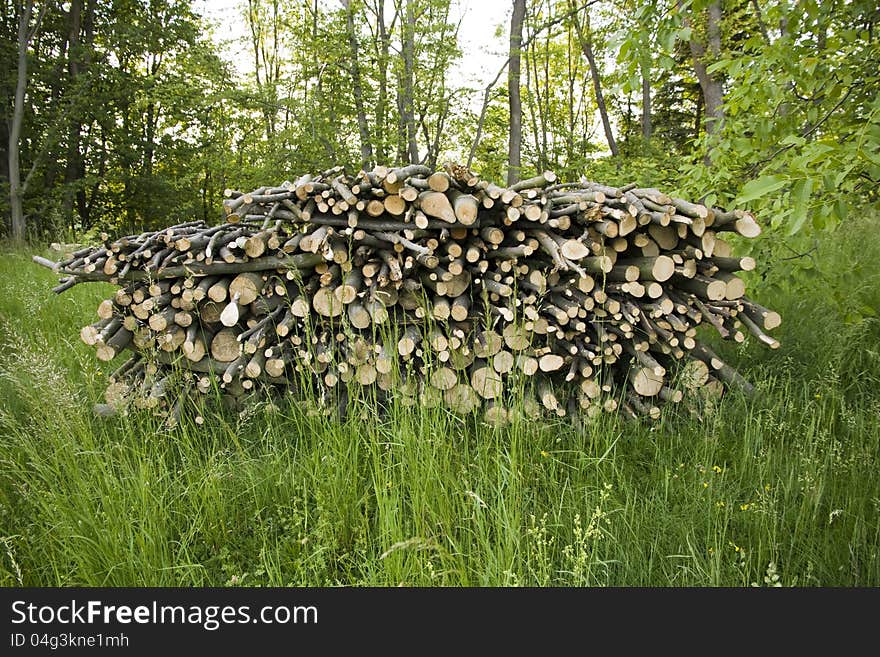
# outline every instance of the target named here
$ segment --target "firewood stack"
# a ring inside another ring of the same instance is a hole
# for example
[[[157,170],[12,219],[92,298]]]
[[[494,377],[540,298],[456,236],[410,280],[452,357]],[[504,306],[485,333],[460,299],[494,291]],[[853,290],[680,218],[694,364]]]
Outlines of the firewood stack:
[[[634,185],[615,188],[588,181],[559,183],[551,171],[508,187],[498,186],[455,164],[437,172],[419,164],[347,175],[340,167],[248,193],[226,190],[224,225],[189,222],[84,248],[60,263],[34,258],[63,275],[57,293],[83,281],[110,281],[122,287],[98,307],[99,321],[82,329],[81,337],[106,362],[127,350],[134,353],[110,378],[106,409],[129,402],[178,414],[182,399],[219,388],[227,400],[310,389],[326,400],[342,401],[352,385],[374,387],[408,405],[444,406],[460,414],[480,409],[487,421],[502,425],[513,411],[510,390],[520,383],[528,393],[518,409],[530,415],[615,412],[657,418],[663,403],[678,403],[700,390],[718,393],[725,384],[751,391],[751,385],[698,338],[698,326],[707,324],[724,338],[742,342],[748,331],[773,349],[779,343],[764,332],[779,326],[781,316],[747,299],[738,272],[755,269],[752,257],[734,257],[723,235],[757,236],[761,229],[749,212],[708,207]]]

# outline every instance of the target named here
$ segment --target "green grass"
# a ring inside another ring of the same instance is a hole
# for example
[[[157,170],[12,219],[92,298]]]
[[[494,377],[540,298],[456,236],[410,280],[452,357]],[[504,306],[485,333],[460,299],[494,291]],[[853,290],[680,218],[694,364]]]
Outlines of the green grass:
[[[782,348],[772,353],[755,344],[727,346],[721,351],[758,386],[751,400],[733,394],[703,409],[701,419],[669,412],[656,424],[616,420],[521,422],[500,430],[440,411],[393,406],[381,418],[368,405],[355,406],[343,425],[297,404],[257,405],[244,414],[212,411],[201,428],[188,420],[171,430],[143,410],[107,420],[91,416],[113,364],[100,364],[77,336],[110,286],[82,285],[57,298],[49,291],[54,278],[17,252],[0,257],[0,584],[9,585],[577,585],[736,586],[756,584],[880,586],[880,354],[880,241],[839,243],[838,236],[821,242],[815,268],[790,274],[801,261],[760,263],[771,272],[754,297],[783,313]],[[868,225],[852,234],[873,234]]]

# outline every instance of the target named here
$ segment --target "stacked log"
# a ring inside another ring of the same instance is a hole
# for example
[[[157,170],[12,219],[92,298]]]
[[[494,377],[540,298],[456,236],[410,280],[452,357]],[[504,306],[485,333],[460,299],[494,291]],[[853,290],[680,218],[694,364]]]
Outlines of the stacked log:
[[[443,405],[460,414],[479,409],[490,423],[504,423],[511,413],[510,388],[519,381],[532,393],[518,411],[555,414],[615,412],[657,418],[664,403],[678,404],[700,389],[714,392],[731,385],[750,392],[751,385],[699,338],[698,327],[708,325],[724,339],[742,342],[749,332],[772,349],[779,343],[766,333],[780,324],[780,315],[746,298],[740,272],[756,268],[752,257],[735,257],[725,235],[757,236],[761,229],[750,212],[709,207],[635,185],[616,188],[589,181],[559,182],[551,171],[503,188],[456,164],[436,171],[420,164],[348,174],[340,167],[250,192],[226,190],[225,223],[214,226],[195,220],[82,248],[60,263],[34,258],[63,275],[57,293],[84,281],[108,281],[121,285],[115,295],[99,304],[97,322],[82,329],[81,337],[105,361],[133,352],[111,377],[108,405],[134,397],[138,404],[177,411],[168,385],[202,393],[217,389],[234,400],[250,393],[285,394],[306,388],[340,400],[351,386],[369,386],[411,405]]]

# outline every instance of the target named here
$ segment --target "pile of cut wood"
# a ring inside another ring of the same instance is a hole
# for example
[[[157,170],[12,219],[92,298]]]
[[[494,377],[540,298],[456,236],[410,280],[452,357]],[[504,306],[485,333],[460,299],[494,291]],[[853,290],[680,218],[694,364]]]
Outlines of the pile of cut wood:
[[[63,275],[58,293],[82,281],[110,281],[122,287],[98,306],[98,320],[80,334],[105,362],[127,350],[133,353],[111,376],[106,401],[113,408],[128,403],[161,409],[176,417],[188,396],[219,390],[228,401],[307,390],[336,405],[354,386],[368,386],[405,404],[443,405],[460,414],[479,410],[491,423],[504,423],[512,411],[511,390],[517,386],[527,394],[518,411],[595,414],[616,411],[658,418],[662,402],[678,403],[700,389],[718,392],[727,383],[750,391],[751,385],[697,338],[700,324],[709,325],[724,338],[743,342],[748,331],[773,349],[778,341],[764,333],[780,324],[780,315],[747,299],[738,272],[755,268],[752,257],[734,257],[724,234],[754,237],[761,231],[751,213],[708,207],[634,185],[617,189],[589,181],[558,182],[552,172],[502,188],[455,164],[439,171],[415,164],[400,168],[378,167],[349,176],[340,168],[246,193],[226,190],[225,224],[183,223],[158,231],[105,240],[103,246],[81,249],[60,263],[34,258]]]

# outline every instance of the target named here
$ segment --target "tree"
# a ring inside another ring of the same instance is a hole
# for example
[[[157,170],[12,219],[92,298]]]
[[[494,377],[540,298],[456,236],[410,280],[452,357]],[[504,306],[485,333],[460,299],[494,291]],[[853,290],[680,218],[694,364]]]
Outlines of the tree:
[[[877,201],[880,181],[880,76],[876,64],[880,56],[880,43],[875,34],[880,21],[875,2],[864,0],[843,3],[806,0],[795,7],[783,0],[764,0],[756,4],[727,5],[719,58],[708,64],[706,74],[725,81],[723,122],[702,140],[702,148],[712,153],[711,166],[697,166],[686,171],[685,183],[689,193],[706,194],[709,202],[735,203],[765,212],[773,227],[786,227],[791,235],[806,228],[830,228],[845,220],[857,205]]]
[[[364,103],[363,87],[359,61],[359,42],[357,33],[355,28],[354,11],[351,0],[341,0],[346,12],[346,22],[349,44],[351,53],[350,70],[352,81],[352,88],[357,116],[357,121],[360,139],[361,163],[363,167],[369,167],[373,160],[373,149]]]
[[[280,51],[283,26],[282,24],[280,0],[271,0],[271,7],[265,7],[262,0],[248,0],[247,20],[251,38],[251,43],[254,60],[254,75],[265,121],[265,130],[267,139],[271,139],[275,132],[278,109],[278,87],[281,76],[281,67],[283,55]]]
[[[645,52],[643,52],[640,63],[641,82],[642,92],[642,110],[641,123],[642,137],[646,142],[650,140],[653,132],[651,90],[652,83],[651,76],[651,63],[649,55]]]
[[[507,184],[511,185],[519,181],[521,169],[522,119],[522,106],[520,88],[522,35],[526,6],[525,0],[513,0],[513,8],[510,27],[509,44],[508,86],[509,112],[508,165]]]
[[[543,0],[530,7],[526,14],[523,55],[524,81],[522,86],[524,121],[523,158],[536,171],[552,169],[562,176],[570,175],[579,176],[589,155],[603,148],[595,142],[593,120],[595,105],[591,78],[566,2],[562,7],[551,0]],[[549,22],[559,20],[556,29],[539,30]]]
[[[697,37],[697,32],[693,27],[692,21],[686,12],[682,14],[683,23],[690,31],[692,36],[689,40],[689,46],[693,61],[693,67],[701,88],[707,133],[712,134],[719,130],[724,117],[723,100],[723,89],[721,80],[714,74],[709,71],[708,67],[719,60],[721,53],[721,32],[722,12],[720,0],[715,0],[709,3],[705,11],[706,35],[706,43]]]
[[[14,241],[21,241],[25,239],[27,227],[22,200],[37,166],[33,166],[24,181],[21,180],[21,169],[20,156],[22,127],[24,121],[25,97],[28,81],[28,50],[31,43],[38,33],[46,13],[51,5],[48,1],[44,3],[31,26],[34,8],[34,0],[26,0],[19,16],[17,35],[17,73],[15,90],[13,115],[10,123],[8,147],[11,219],[11,236]]]
[[[385,11],[385,0],[374,0],[365,5],[372,15],[367,22],[371,27],[375,25],[375,31],[371,33],[372,52],[376,65],[375,76],[377,91],[375,102],[375,121],[373,133],[376,147],[376,157],[379,162],[386,162],[389,149],[388,122],[389,107],[388,92],[388,70],[390,55],[391,34],[394,30],[399,16],[399,6],[395,4],[395,12],[390,24],[386,22]]]
[[[597,107],[599,111],[608,146],[612,156],[617,156],[619,152],[612,130],[602,90],[601,77],[597,65],[592,43],[589,15],[589,11],[584,11],[584,22],[583,27],[575,10],[574,0],[568,0],[572,11],[572,19],[581,47],[590,67]]]
[[[401,57],[403,66],[400,74],[398,100],[400,133],[399,158],[401,162],[418,163],[419,156],[414,108],[413,87],[415,72],[415,29],[416,23],[414,7],[414,0],[402,0],[404,4],[404,18],[402,26]]]

